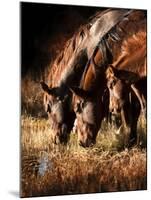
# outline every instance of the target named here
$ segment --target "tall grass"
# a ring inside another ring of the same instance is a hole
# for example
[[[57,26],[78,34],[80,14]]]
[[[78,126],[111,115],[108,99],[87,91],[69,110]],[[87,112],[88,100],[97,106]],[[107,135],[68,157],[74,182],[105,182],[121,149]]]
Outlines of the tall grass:
[[[51,139],[51,133],[48,120],[44,119],[37,119],[30,117],[22,116],[21,121],[22,130],[21,135],[21,197],[41,196],[50,195],[55,195],[87,193],[106,192],[117,191],[138,190],[147,189],[146,181],[147,177],[146,170],[146,149],[135,147],[131,149],[126,149],[122,151],[118,151],[120,140],[115,135],[114,130],[108,129],[104,122],[102,126],[103,130],[98,135],[96,145],[92,148],[85,149],[77,145],[77,135],[71,132],[70,140],[67,146],[57,146],[52,144]]]

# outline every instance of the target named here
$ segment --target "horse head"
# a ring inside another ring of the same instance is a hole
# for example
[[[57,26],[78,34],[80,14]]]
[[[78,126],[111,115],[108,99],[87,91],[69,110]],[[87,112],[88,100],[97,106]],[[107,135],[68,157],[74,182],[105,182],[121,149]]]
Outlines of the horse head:
[[[95,96],[95,94],[89,92],[81,88],[77,87],[72,87],[71,90],[72,91],[74,95],[73,100],[73,108],[76,115],[76,127],[78,138],[78,142],[80,146],[84,147],[88,147],[92,146],[96,143],[96,139],[97,133],[99,129],[103,111],[102,102],[100,99]]]
[[[45,111],[47,112],[50,123],[50,125],[52,133],[52,139],[55,144],[62,143],[66,144],[69,138],[69,133],[71,129],[72,125],[70,127],[69,124],[69,119],[71,120],[70,122],[72,123],[72,118],[68,116],[68,115],[72,114],[70,112],[69,102],[70,98],[70,94],[66,91],[60,87],[58,87],[50,88],[46,83],[42,82],[41,81],[41,86],[44,92],[45,92],[44,97],[44,103]]]

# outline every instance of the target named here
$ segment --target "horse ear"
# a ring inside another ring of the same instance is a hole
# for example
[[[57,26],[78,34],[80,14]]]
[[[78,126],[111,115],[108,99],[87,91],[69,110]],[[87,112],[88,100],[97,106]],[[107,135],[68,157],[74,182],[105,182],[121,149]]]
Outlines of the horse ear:
[[[115,70],[113,66],[111,65],[109,65],[106,71],[106,78],[108,79],[114,76],[115,76]]]
[[[71,87],[69,88],[72,93],[84,99],[87,98],[89,98],[89,96],[88,92],[78,87]]]
[[[45,92],[50,95],[57,96],[56,92],[56,88],[49,88],[47,84],[44,82],[40,82],[42,88],[44,92]]]
[[[120,70],[115,68],[113,65],[109,65],[106,71],[106,78],[109,79],[113,77],[115,77],[121,80],[127,81],[129,83],[133,83],[139,80],[139,77],[136,73],[128,71],[121,69]]]

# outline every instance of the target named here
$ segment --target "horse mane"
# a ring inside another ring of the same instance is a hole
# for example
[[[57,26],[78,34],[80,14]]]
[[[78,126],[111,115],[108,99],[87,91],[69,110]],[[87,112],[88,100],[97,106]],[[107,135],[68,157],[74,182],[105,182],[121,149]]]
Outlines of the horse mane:
[[[146,37],[147,39],[146,31],[140,31],[136,33],[135,33],[130,37],[126,38],[123,42],[121,51],[129,55],[131,55],[135,52],[136,52],[141,49],[145,46],[146,48]]]
[[[65,44],[62,50],[58,55],[51,66],[49,76],[48,75],[49,85],[52,87],[56,86],[57,82],[57,80],[62,80],[66,75],[63,74],[70,73],[72,69],[73,70],[71,63],[73,58],[76,56],[77,51],[78,47],[80,47],[81,42],[89,36],[90,29],[95,22],[103,15],[111,10],[115,10],[113,9],[106,9],[108,10],[101,11],[97,13],[87,21],[89,22],[84,25],[80,26],[80,27],[74,34]],[[100,49],[102,53],[103,56],[102,63],[99,63],[100,66],[106,65],[111,63],[112,59],[108,59],[109,55],[113,51],[115,43],[121,43],[125,37],[129,37],[129,31],[131,35],[135,33],[142,28],[143,29],[144,27],[143,20],[139,20],[146,18],[143,16],[145,16],[144,12],[137,10],[130,10],[121,18],[119,18],[119,20],[100,40],[100,41],[96,47],[92,56]],[[88,67],[88,63],[87,66],[84,71],[82,78],[83,80],[84,78],[83,77]],[[126,25],[129,24],[131,25]],[[64,77],[61,76],[63,75]]]
[[[53,62],[51,66],[50,71],[48,76],[49,86],[53,86],[54,84],[55,79],[58,78],[65,68],[70,67],[69,65],[68,67],[71,57],[74,53],[78,47],[79,43],[81,43],[84,39],[86,37],[89,35],[89,31],[91,27],[100,17],[112,9],[107,9],[103,11],[99,11],[89,18],[87,23],[83,25],[81,25],[77,31],[74,34],[65,44],[63,48],[57,56],[55,60]]]
[[[145,12],[144,12],[137,10],[132,10],[124,16],[123,19],[119,20],[119,22],[114,26],[102,37],[95,50],[93,57],[99,49],[102,52],[103,58],[101,62],[101,66],[107,65],[112,63],[112,59],[109,59],[109,54],[113,52],[114,50],[114,46],[118,44],[119,46],[120,44],[119,53],[121,53],[121,46],[123,52],[129,52],[129,54],[133,53],[136,50],[143,46],[142,45],[146,44],[146,19]]]
[[[93,24],[94,23],[103,15],[112,10],[114,9],[109,8],[107,9],[106,9],[102,11],[98,11],[93,15],[89,18],[88,22]]]
[[[147,57],[146,39],[147,39],[146,31],[145,30],[141,30],[138,32],[133,34],[124,40],[121,47],[121,53],[119,57],[113,64],[114,67],[118,69],[122,72],[125,68],[126,65],[126,70],[124,74],[123,72],[123,77],[127,77],[128,76],[128,72],[126,76],[126,71],[132,73],[129,73],[129,80],[131,75],[131,77],[132,81],[141,77],[146,77],[147,73],[147,65],[146,61]],[[133,70],[133,74],[132,72]]]
[[[114,50],[114,54],[118,54],[114,57],[115,61],[121,53],[121,47],[122,45],[122,50],[123,52],[127,51],[131,54],[134,50],[134,48],[137,49],[143,44],[146,43],[146,32],[145,34],[146,28],[146,19],[145,10],[144,12],[139,10],[130,10],[123,18],[119,20],[120,21],[114,25],[101,39],[97,46],[96,47],[92,56],[84,71],[81,81],[80,86],[81,88],[83,84],[88,71],[89,67],[95,67],[95,71],[98,72],[103,67],[105,70],[108,65],[113,63],[113,59],[112,55]],[[100,50],[102,54],[102,58],[103,58],[99,64],[94,62],[94,58],[96,54]],[[93,65],[89,65],[91,61],[93,61]],[[115,47],[116,45],[116,49],[117,53],[115,51]],[[118,46],[120,47],[118,49],[117,46]],[[137,41],[137,46],[136,44]]]
[[[146,38],[146,33],[145,35],[146,29],[146,21],[145,14],[144,16],[141,10],[141,12],[137,10],[131,10],[129,13],[114,26],[108,31],[100,41],[98,45],[100,49],[102,52],[104,59],[108,59],[108,57],[106,54],[108,49],[112,52],[114,48],[115,43],[119,43],[123,48],[122,50],[125,51],[129,51],[132,53],[134,50],[134,45],[133,45],[135,42],[135,48],[140,48],[141,44],[145,42]],[[127,46],[129,49],[130,50],[126,50]],[[141,18],[141,22],[140,20]],[[122,46],[121,44],[122,42]],[[137,42],[137,46],[136,44]]]

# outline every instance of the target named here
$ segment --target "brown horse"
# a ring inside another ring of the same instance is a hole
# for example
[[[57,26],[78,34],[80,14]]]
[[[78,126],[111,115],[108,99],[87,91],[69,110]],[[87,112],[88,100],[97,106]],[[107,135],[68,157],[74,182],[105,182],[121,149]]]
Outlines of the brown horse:
[[[133,86],[124,80],[121,80],[115,76],[114,69],[109,67],[106,72],[107,76],[107,86],[109,90],[110,101],[109,102],[109,111],[111,114],[112,118],[116,124],[118,128],[119,133],[123,132],[125,134],[124,137],[124,145],[127,146],[134,144],[138,141],[137,132],[137,126],[138,118],[140,114],[140,110],[143,109],[142,111],[144,111],[144,106],[142,109],[142,102],[140,98],[138,98],[138,93],[142,93],[142,97],[145,101],[146,103],[146,97],[147,97],[145,89],[146,91],[147,84],[146,79],[142,79],[137,82]],[[136,91],[136,86],[137,88],[137,94]]]
[[[48,85],[42,81],[41,84],[42,88],[45,93],[44,96],[44,101],[45,109],[48,114],[51,128],[53,143],[65,143],[68,141],[69,135],[74,123],[75,115],[71,107],[71,103],[72,95],[68,87],[73,86],[79,86],[80,81],[87,62],[93,54],[95,48],[102,37],[129,12],[129,10],[119,9],[109,9],[102,12],[98,12],[87,24],[82,26],[66,44],[62,52],[58,56],[54,62],[50,70],[50,73],[48,77],[49,82]]]
[[[77,120],[77,128],[79,144],[84,147],[88,147],[92,145],[96,142],[96,137],[101,124],[101,122],[104,116],[104,108],[102,100],[102,97],[107,86],[106,83],[106,77],[105,72],[109,64],[112,64],[115,69],[119,72],[117,73],[120,78],[126,80],[130,83],[133,84],[142,78],[147,77],[146,70],[146,15],[145,11],[132,10],[128,15],[121,20],[109,31],[104,36],[100,41],[99,45],[95,50],[90,61],[88,66],[86,68],[81,81],[80,88],[71,88],[71,91],[76,95],[73,102]]]
[[[127,76],[129,76],[129,79],[131,83],[132,81],[131,87],[135,93],[140,102],[142,112],[146,113],[145,112],[146,106],[146,101],[144,95],[146,94],[144,93],[145,87],[142,92],[141,87],[141,85],[136,81],[140,79],[140,78],[143,79],[145,78],[147,73],[146,60],[146,32],[142,32],[142,31],[135,34],[131,37],[129,38],[125,41],[124,42],[122,46],[122,53],[118,59],[118,60],[113,63],[112,66],[114,68],[114,73],[116,73],[118,77],[119,77],[125,80],[127,79]],[[131,74],[125,73],[125,71],[123,71],[123,69],[126,65],[127,67],[126,71],[130,71],[131,68],[133,68],[133,72],[135,73]],[[141,67],[142,64],[142,67],[140,69],[138,66],[138,62]],[[129,55],[129,59],[124,59],[128,57]],[[137,63],[136,61],[137,59]]]
[[[147,96],[147,79],[146,77],[142,78],[134,83],[133,84],[129,84],[129,80],[128,82],[125,80],[124,79],[122,80],[118,78],[119,74],[119,71],[111,65],[107,68],[106,74],[107,84],[110,94],[114,94],[113,99],[116,94],[116,91],[118,91],[118,89],[122,91],[123,91],[123,86],[125,87],[127,84],[127,88],[125,88],[125,92],[128,91],[133,90],[133,91],[138,99],[140,104],[142,113],[145,114],[146,114],[146,110]],[[115,92],[114,90],[115,88],[116,90]],[[112,102],[111,99],[110,102]],[[117,73],[117,77],[116,75]],[[113,87],[114,85],[114,89]]]

